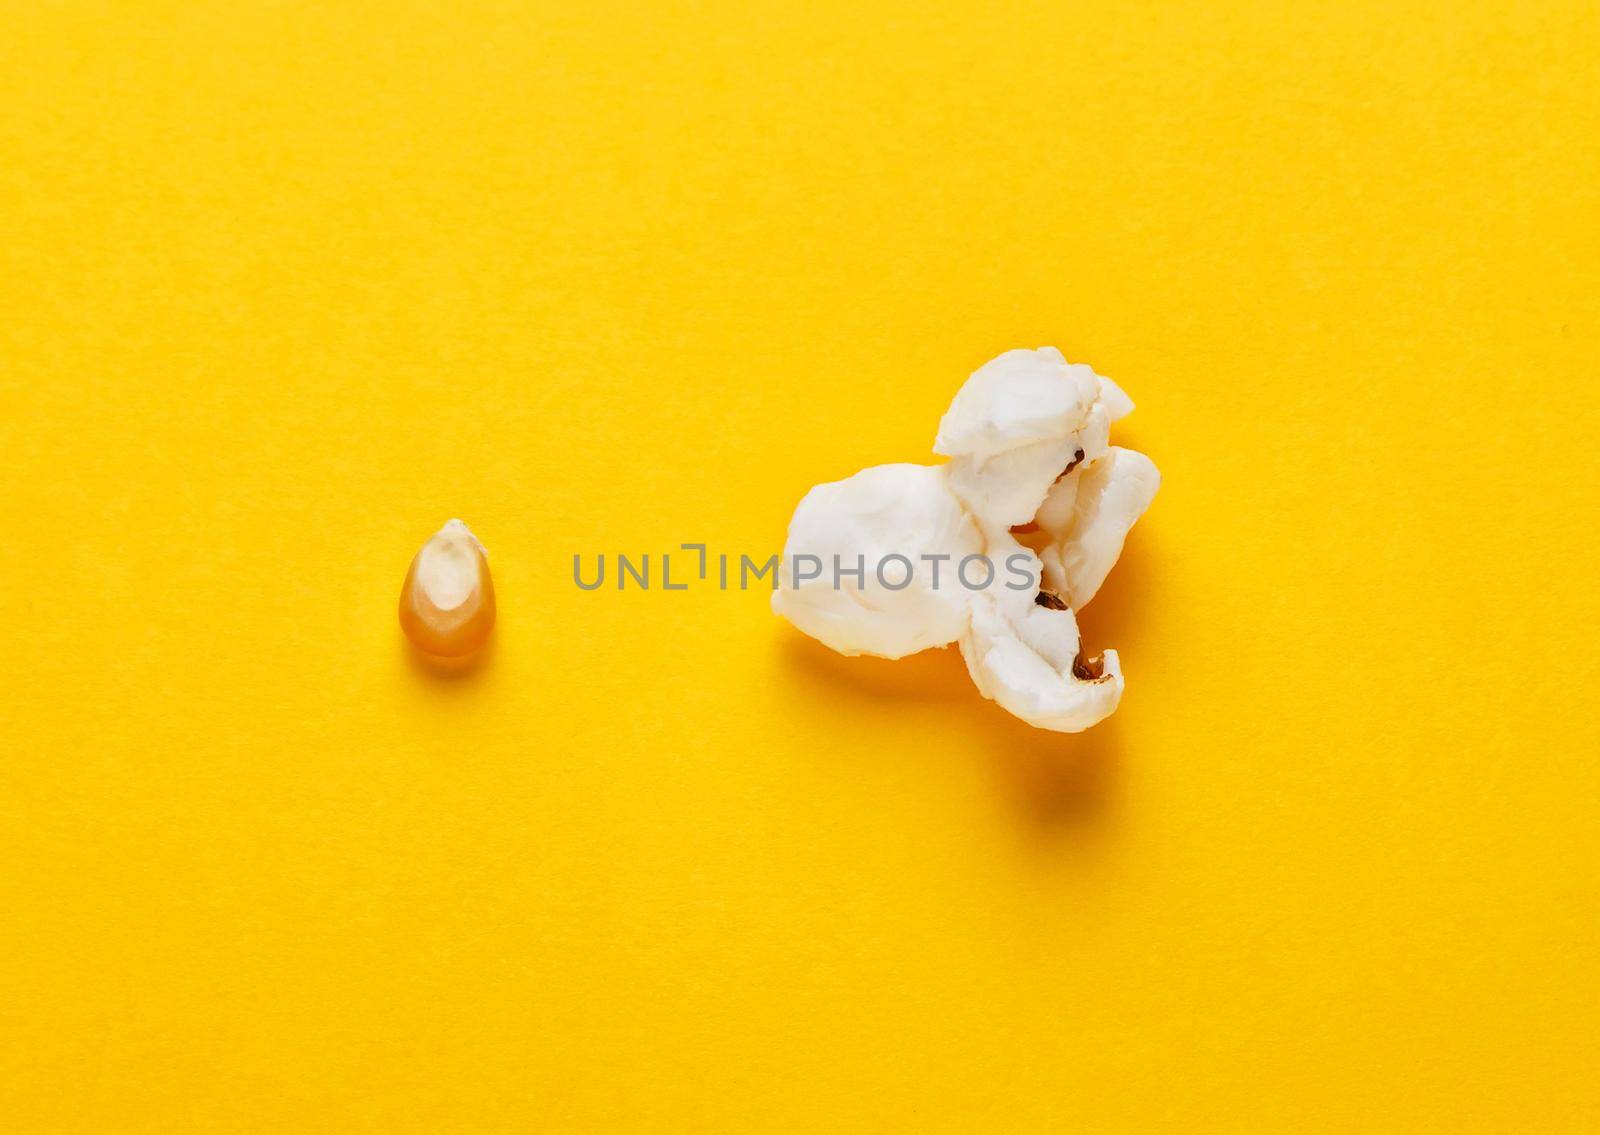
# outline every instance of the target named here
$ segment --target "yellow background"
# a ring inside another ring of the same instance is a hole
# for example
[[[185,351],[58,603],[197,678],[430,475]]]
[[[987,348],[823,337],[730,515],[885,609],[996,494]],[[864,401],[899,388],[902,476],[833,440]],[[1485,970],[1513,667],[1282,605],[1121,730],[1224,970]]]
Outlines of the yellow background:
[[[1580,1132],[1600,1128],[1596,593],[1599,16],[1591,4],[934,5],[825,4],[5,4],[0,54],[0,1123],[6,1132],[1240,1131]],[[1129,692],[1112,722],[1077,739],[1029,731],[975,695],[953,651],[892,663],[837,659],[771,616],[762,593],[580,593],[569,576],[574,552],[775,551],[802,491],[875,462],[927,459],[936,420],[967,371],[1001,349],[1050,343],[1121,381],[1140,404],[1118,438],[1153,454],[1167,481],[1086,624],[1090,644],[1122,649]],[[410,555],[450,515],[464,516],[489,546],[502,608],[493,654],[469,674],[445,679],[407,657],[392,609]]]

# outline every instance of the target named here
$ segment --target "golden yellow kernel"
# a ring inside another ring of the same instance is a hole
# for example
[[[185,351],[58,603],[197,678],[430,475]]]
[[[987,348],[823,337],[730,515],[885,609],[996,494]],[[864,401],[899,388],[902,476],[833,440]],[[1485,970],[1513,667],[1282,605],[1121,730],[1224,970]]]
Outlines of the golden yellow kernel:
[[[488,637],[496,618],[495,598],[485,550],[462,521],[453,518],[426,542],[413,559],[405,579],[399,603],[399,620],[406,637],[420,650],[440,657],[462,657],[476,651]]]

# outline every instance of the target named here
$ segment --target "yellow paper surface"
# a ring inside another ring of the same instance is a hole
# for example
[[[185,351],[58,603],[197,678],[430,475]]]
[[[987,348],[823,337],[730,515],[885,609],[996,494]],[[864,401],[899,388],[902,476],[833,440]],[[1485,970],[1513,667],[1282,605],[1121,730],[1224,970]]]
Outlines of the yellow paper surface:
[[[1585,1132],[1600,1129],[1596,469],[1600,18],[1592,4],[696,4],[8,4],[0,41],[0,1127],[9,1132]],[[1030,731],[975,694],[954,651],[888,663],[837,658],[772,617],[760,592],[577,590],[573,553],[774,552],[805,489],[876,462],[927,460],[936,420],[967,371],[1002,349],[1044,343],[1117,378],[1140,404],[1116,436],[1156,458],[1166,484],[1085,624],[1091,645],[1121,649],[1129,687],[1117,717],[1081,738]],[[502,611],[493,651],[471,674],[441,678],[406,655],[393,606],[410,555],[449,516],[465,518],[489,548]]]

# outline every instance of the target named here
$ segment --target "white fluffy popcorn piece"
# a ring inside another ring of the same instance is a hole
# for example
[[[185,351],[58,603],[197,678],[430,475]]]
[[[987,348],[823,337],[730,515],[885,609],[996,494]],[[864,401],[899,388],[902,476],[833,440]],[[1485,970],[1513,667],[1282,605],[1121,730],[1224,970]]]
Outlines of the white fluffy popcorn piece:
[[[1099,457],[1108,446],[1110,422],[1132,409],[1132,403],[1118,387],[1083,365],[1069,364],[1057,349],[1009,350],[976,370],[959,390],[941,422],[933,450],[951,458],[949,473],[953,490],[986,527],[1009,527],[1031,521],[1054,482],[1066,471]]]
[[[869,654],[892,659],[953,642],[966,630],[970,595],[953,579],[956,566],[963,557],[982,551],[978,529],[949,489],[943,467],[892,464],[868,468],[845,480],[817,485],[801,500],[792,518],[772,602],[773,609],[807,634],[845,655]],[[945,556],[936,588],[931,564],[920,557]],[[853,573],[858,564],[864,569],[859,580]],[[835,577],[836,562],[846,569]]]
[[[940,423],[934,451],[951,459],[944,467],[885,465],[812,490],[795,512],[772,606],[807,634],[846,654],[870,653],[892,658],[957,640],[969,673],[982,694],[1033,726],[1063,732],[1080,732],[1115,712],[1125,686],[1118,655],[1085,656],[1075,612],[1092,599],[1121,553],[1128,530],[1150,504],[1161,480],[1152,462],[1139,453],[1109,446],[1110,424],[1132,412],[1133,402],[1115,383],[1049,349],[1007,351],[974,372],[958,392]],[[947,556],[946,569],[972,554],[985,556],[995,571],[986,587],[967,589],[947,570],[942,589],[920,568],[925,555]],[[895,554],[917,562],[918,572],[904,590],[885,590],[874,576],[874,565]],[[866,578],[857,586],[836,587],[829,570],[835,558],[866,564]],[[1018,542],[1011,529],[1037,525],[1045,542],[1038,554]],[[795,557],[811,556],[824,570],[807,581],[795,576]],[[1036,585],[1017,588],[1018,563],[1029,565]]]
[[[1090,603],[1121,554],[1128,531],[1151,504],[1161,481],[1154,463],[1142,453],[1112,446],[1104,455],[1072,471],[1053,486],[1038,512],[1035,520],[1051,541],[1041,553],[1046,585],[1075,611]]]
[[[1125,686],[1117,653],[1108,649],[1100,659],[1084,656],[1077,622],[1073,611],[1047,593],[1020,592],[1002,587],[992,587],[974,595],[968,630],[960,640],[960,649],[974,683],[983,695],[1032,726],[1060,732],[1080,732],[1115,712]],[[1007,534],[988,554],[1002,559],[1028,551]],[[1036,558],[1032,570],[1040,570]]]
[[[1103,376],[1097,376],[1100,387],[1100,402],[1107,410],[1110,421],[1115,422],[1125,417],[1135,409],[1135,404],[1127,394],[1112,380]]]
[[[1048,348],[1008,350],[982,366],[964,382],[940,423],[934,451],[944,456],[986,458],[1035,443],[1059,439],[1078,430],[1099,395],[1098,376],[1087,366],[1068,364],[1058,349]]]

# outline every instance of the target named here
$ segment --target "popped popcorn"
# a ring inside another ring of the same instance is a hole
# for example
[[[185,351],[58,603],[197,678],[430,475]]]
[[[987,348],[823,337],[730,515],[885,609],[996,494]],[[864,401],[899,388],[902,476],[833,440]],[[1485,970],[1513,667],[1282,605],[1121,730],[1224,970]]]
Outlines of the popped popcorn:
[[[1133,403],[1115,383],[1047,348],[1007,351],[975,371],[957,393],[939,426],[934,451],[951,459],[943,466],[885,465],[815,488],[800,502],[791,524],[772,607],[803,631],[842,653],[896,657],[957,642],[979,692],[1034,726],[1064,732],[1082,731],[1115,712],[1125,684],[1116,651],[1088,657],[1083,650],[1075,613],[1092,599],[1122,551],[1127,532],[1152,501],[1161,479],[1153,463],[1141,453],[1108,445],[1110,425],[1133,410]],[[1038,531],[1039,552],[1023,544],[1013,530]],[[974,586],[966,567],[979,560],[987,567],[982,582]],[[909,570],[886,579],[880,569],[892,560]]]

